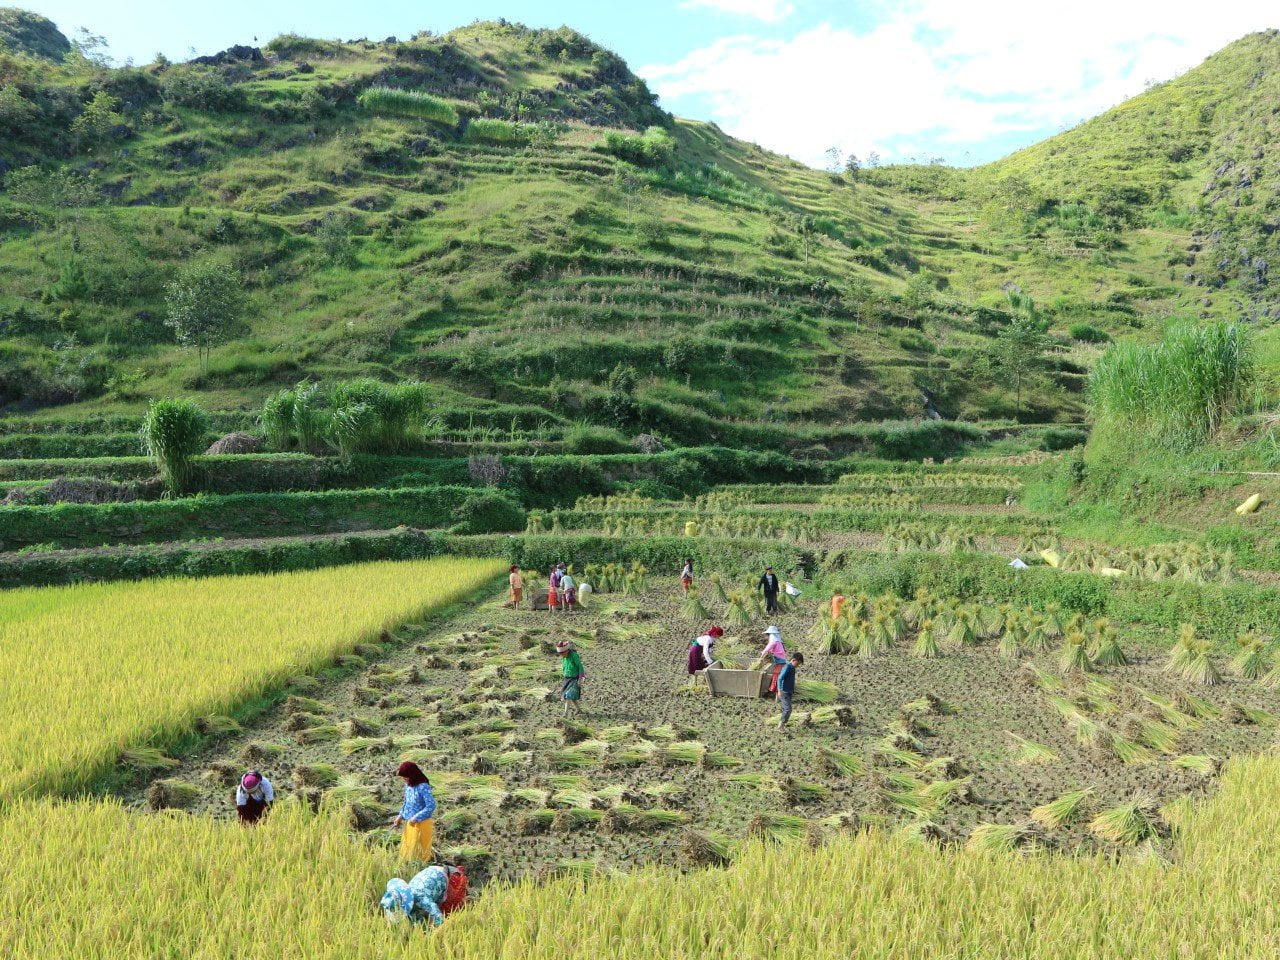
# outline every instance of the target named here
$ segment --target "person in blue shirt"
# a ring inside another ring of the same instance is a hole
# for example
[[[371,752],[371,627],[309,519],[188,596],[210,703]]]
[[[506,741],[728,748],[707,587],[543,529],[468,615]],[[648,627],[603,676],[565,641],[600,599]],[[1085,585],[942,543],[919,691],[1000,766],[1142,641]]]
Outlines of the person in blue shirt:
[[[404,826],[401,849],[401,859],[427,862],[431,860],[434,835],[434,817],[436,802],[428,780],[419,767],[413,762],[405,761],[398,768],[397,775],[405,781],[405,799],[399,814],[393,823],[393,827]]]
[[[429,922],[435,926],[441,925],[444,919],[441,907],[447,895],[448,883],[447,871],[443,867],[434,865],[424,869],[407,882],[399,878],[392,878],[388,883],[381,901],[381,906],[388,920],[396,921],[402,916],[415,924]]]
[[[797,668],[804,664],[804,657],[802,653],[795,651],[777,676],[777,699],[781,708],[781,715],[779,725],[780,729],[786,726],[792,713],[792,703],[795,687]]]

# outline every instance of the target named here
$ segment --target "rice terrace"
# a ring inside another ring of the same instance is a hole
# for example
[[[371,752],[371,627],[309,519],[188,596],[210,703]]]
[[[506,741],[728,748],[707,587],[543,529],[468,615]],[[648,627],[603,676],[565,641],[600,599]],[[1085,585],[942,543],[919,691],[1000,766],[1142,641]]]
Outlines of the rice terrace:
[[[888,118],[815,87],[836,145],[819,157],[800,124],[752,125],[747,94],[689,93],[734,49],[771,76],[806,31],[866,39],[822,6],[695,0],[650,17],[709,46],[688,49],[611,9],[583,27],[632,40],[637,68],[578,30],[378,11],[403,37],[322,40],[245,20],[225,49],[135,57],[135,45],[184,50],[201,27],[136,24],[108,2],[74,35],[75,3],[0,9],[0,957],[11,958],[724,958],[1272,958],[1280,954],[1280,301],[1276,295],[1280,35],[1246,10],[1216,54],[1179,39],[1189,68],[1098,114],[1054,133],[1028,122],[957,166],[903,147],[912,110]],[[965,29],[928,4],[883,21],[922,42]],[[1090,69],[1149,39],[1109,22],[1091,40]],[[370,29],[344,13],[298,9],[322,35]],[[671,105],[724,109],[725,118],[680,119]],[[776,151],[726,133],[725,128],[768,131]],[[912,135],[957,140],[940,115]]]

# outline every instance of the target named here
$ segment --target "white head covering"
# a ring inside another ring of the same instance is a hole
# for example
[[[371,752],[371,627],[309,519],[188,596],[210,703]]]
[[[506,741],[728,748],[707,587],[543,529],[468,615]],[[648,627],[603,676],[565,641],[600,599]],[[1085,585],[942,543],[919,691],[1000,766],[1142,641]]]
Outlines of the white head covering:
[[[775,625],[771,625],[765,630],[765,634],[780,638],[781,634],[780,629]]]

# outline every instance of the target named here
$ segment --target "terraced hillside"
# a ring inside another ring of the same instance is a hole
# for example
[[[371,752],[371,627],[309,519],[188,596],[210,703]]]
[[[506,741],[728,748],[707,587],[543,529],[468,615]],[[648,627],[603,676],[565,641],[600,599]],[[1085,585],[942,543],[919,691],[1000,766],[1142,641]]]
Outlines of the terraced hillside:
[[[621,59],[568,29],[538,31],[499,21],[404,41],[335,43],[288,36],[193,63],[110,69],[76,54],[57,64],[10,34],[0,60],[1,250],[9,268],[0,290],[0,398],[11,407],[59,406],[60,416],[135,410],[150,395],[197,390],[215,410],[255,405],[267,391],[303,378],[368,372],[428,379],[440,409],[483,426],[539,426],[549,436],[583,419],[695,443],[725,439],[743,422],[826,428],[858,420],[921,416],[928,407],[952,418],[1079,419],[1083,378],[1101,338],[1143,331],[1150,313],[1227,308],[1196,285],[1264,303],[1267,274],[1255,247],[1244,270],[1184,265],[1214,221],[1230,218],[1236,232],[1217,232],[1218,246],[1268,235],[1265,158],[1246,189],[1193,196],[1203,170],[1243,144],[1233,132],[1246,116],[1263,117],[1277,43],[1271,34],[1246,38],[1194,71],[1060,137],[976,172],[901,166],[832,176],[735,140],[711,124],[669,118]],[[206,362],[175,340],[166,293],[176,276],[206,264],[230,284],[233,322]],[[1004,336],[1017,317],[1047,333],[1028,363],[1012,363]],[[360,99],[376,86],[429,94],[434,119],[390,101]],[[1249,133],[1265,155],[1266,121],[1256,120]]]

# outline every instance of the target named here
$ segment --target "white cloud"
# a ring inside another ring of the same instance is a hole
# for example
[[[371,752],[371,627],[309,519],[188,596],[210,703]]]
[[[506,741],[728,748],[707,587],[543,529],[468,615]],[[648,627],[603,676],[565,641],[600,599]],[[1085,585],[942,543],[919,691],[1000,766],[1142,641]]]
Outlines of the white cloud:
[[[703,8],[729,14],[757,19],[769,23],[778,22],[790,16],[794,12],[795,6],[787,0],[684,0],[680,7],[688,9],[696,9]]]
[[[1272,17],[1269,9],[1247,3],[1218,8],[1209,16],[1200,2],[1169,0],[1155,17],[1149,5],[1112,0],[1077,0],[1068,8],[1045,7],[1035,16],[1024,0],[989,0],[961,3],[950,0],[918,0],[912,4],[884,3],[879,21],[860,31],[827,23],[782,37],[728,36],[671,64],[647,66],[640,71],[669,106],[689,101],[731,133],[816,165],[831,144],[864,157],[874,148],[888,159],[907,159],[904,143],[920,144],[916,157],[974,146],[998,138],[1023,137],[1079,121],[1142,91],[1146,80],[1167,80],[1246,32],[1267,28]],[[739,0],[696,0],[708,4],[737,4]]]

